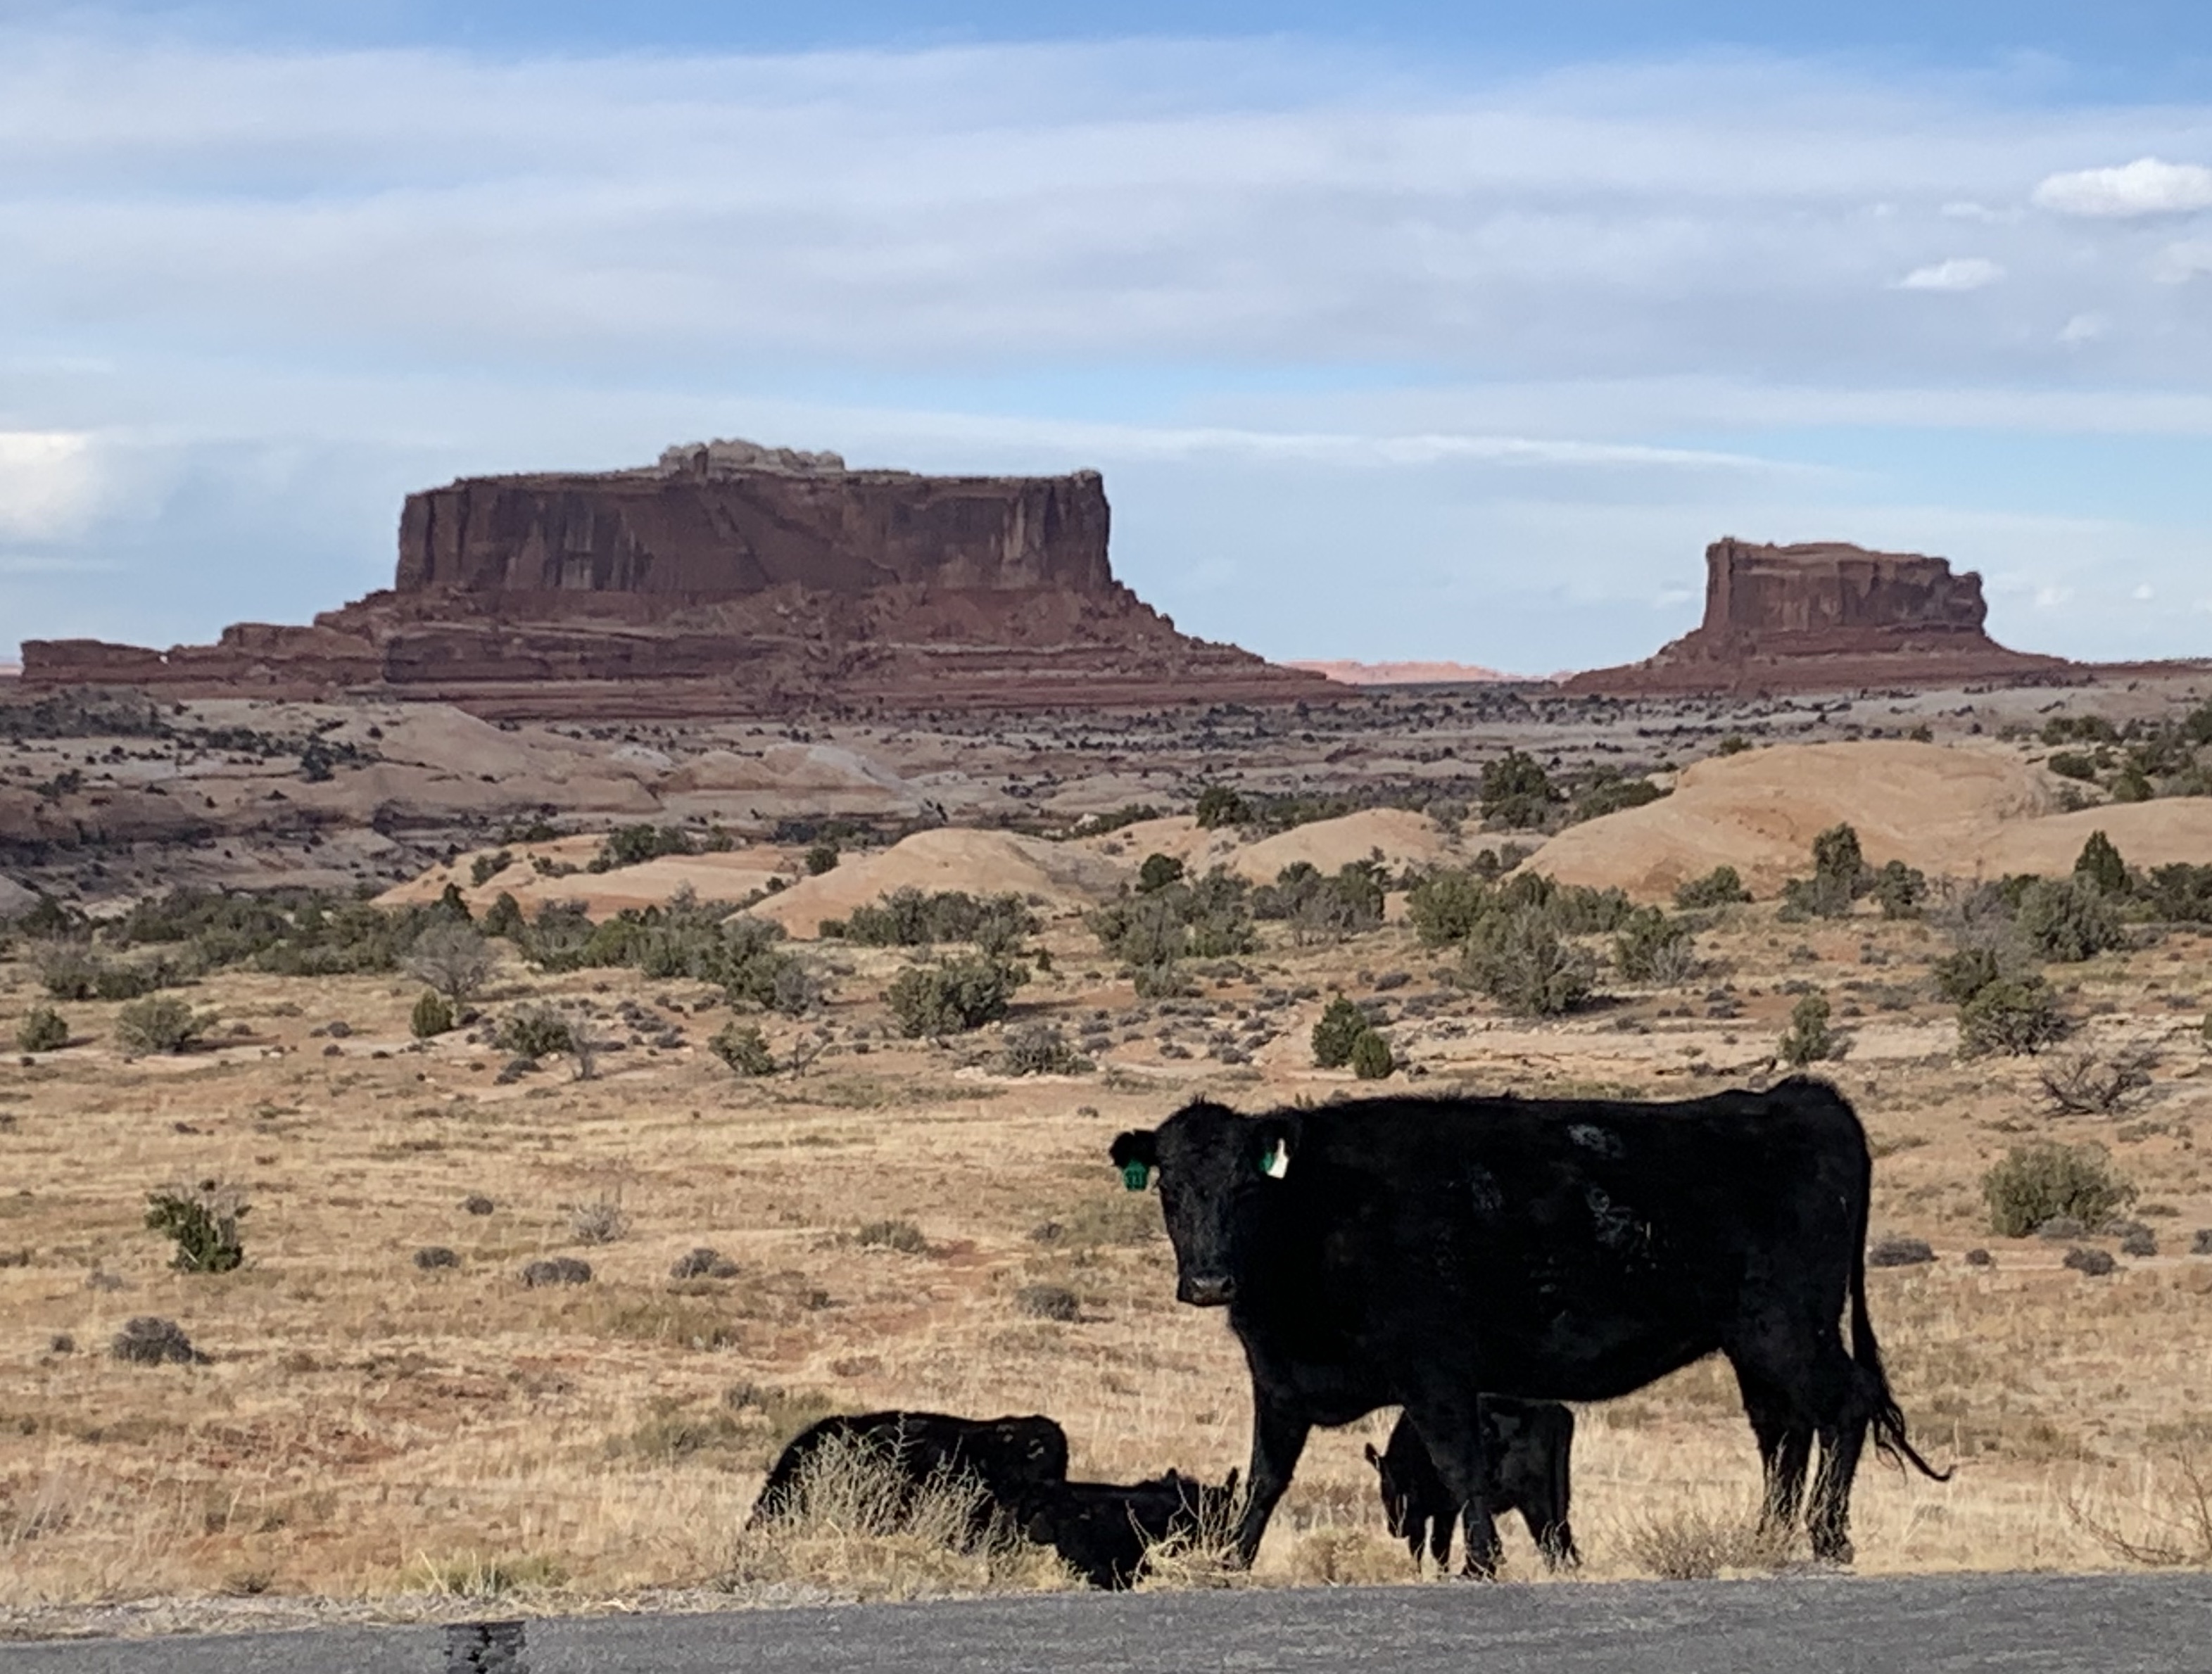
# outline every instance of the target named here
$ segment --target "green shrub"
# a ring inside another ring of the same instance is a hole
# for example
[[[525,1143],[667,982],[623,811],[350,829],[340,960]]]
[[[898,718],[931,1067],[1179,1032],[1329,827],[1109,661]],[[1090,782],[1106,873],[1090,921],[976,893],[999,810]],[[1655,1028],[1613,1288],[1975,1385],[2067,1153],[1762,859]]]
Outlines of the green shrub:
[[[513,864],[514,857],[511,852],[502,848],[491,855],[478,855],[471,863],[471,886],[480,888]]]
[[[1787,1064],[1801,1069],[1812,1063],[1841,1057],[1843,1042],[1831,1028],[1832,1006],[1824,994],[1814,993],[1802,996],[1793,1008],[1790,1028],[1778,1042],[1778,1055]]]
[[[1350,1065],[1358,1079],[1364,1080],[1386,1079],[1395,1071],[1396,1064],[1389,1042],[1377,1032],[1370,1028],[1359,1035],[1354,1042],[1349,1058]]]
[[[2093,831],[2077,858],[2073,869],[2074,876],[2091,885],[2105,894],[2113,895],[2126,894],[2129,885],[2128,870],[2121,855],[2103,829]]]
[[[521,1058],[537,1059],[568,1053],[574,1049],[574,1035],[569,1022],[550,1006],[541,1003],[520,1006],[501,1021],[494,1040],[499,1049]]]
[[[1250,911],[1255,918],[1289,920],[1301,945],[1316,936],[1340,937],[1376,928],[1382,922],[1386,876],[1380,864],[1369,860],[1349,863],[1332,877],[1308,862],[1297,862],[1279,872],[1274,883],[1251,891]]]
[[[1525,828],[1540,824],[1559,797],[1544,767],[1527,753],[1510,749],[1504,755],[1484,765],[1481,775],[1481,807],[1485,821],[1516,828]]]
[[[1137,887],[1140,892],[1152,893],[1182,880],[1186,870],[1183,860],[1158,852],[1147,855],[1140,865]]]
[[[20,1022],[16,1036],[18,1049],[26,1053],[46,1052],[67,1046],[70,1035],[66,1022],[54,1007],[41,1004],[33,1007]]]
[[[1752,748],[1750,741],[1741,733],[1730,733],[1723,737],[1717,744],[1717,753],[1723,757],[1745,752]]]
[[[1029,979],[1026,968],[994,957],[981,956],[955,959],[939,965],[916,966],[901,973],[884,996],[907,1037],[916,1038],[966,1032],[1006,1016],[1015,988]]]
[[[1371,1024],[1364,1010],[1351,999],[1340,995],[1333,998],[1311,1031],[1310,1042],[1316,1065],[1327,1069],[1342,1068],[1351,1061],[1352,1052],[1361,1036],[1371,1032]]]
[[[418,998],[410,1012],[410,1033],[416,1039],[428,1040],[451,1031],[456,1024],[453,1004],[443,995],[432,989],[426,989]]]
[[[214,1021],[211,1015],[196,1014],[185,1002],[173,996],[155,996],[125,1005],[118,1015],[115,1025],[115,1039],[128,1055],[180,1052],[198,1041]]]
[[[1244,798],[1228,786],[1208,784],[1198,794],[1194,809],[1194,818],[1201,828],[1212,829],[1243,823],[1248,816],[1249,810]]]
[[[1870,877],[1855,828],[1845,822],[1818,833],[1812,844],[1813,875],[1809,879],[1790,879],[1783,886],[1784,918],[1810,916],[1842,917],[1849,914],[1855,901],[1866,891]]]
[[[2086,753],[2069,751],[2054,753],[2047,759],[2046,765],[2052,773],[2061,777],[2077,781],[2094,782],[2097,773],[2097,765],[2094,757]]]
[[[1415,882],[1406,899],[1407,917],[1424,946],[1443,946],[1462,941],[1492,905],[1495,893],[1488,881],[1474,870],[1446,868],[1430,872]]]
[[[2003,974],[1998,952],[1989,947],[1969,947],[1957,951],[1936,961],[1932,968],[1937,991],[1944,999],[1956,1004],[1965,1004]]]
[[[177,1189],[149,1194],[145,1227],[173,1238],[178,1247],[170,1265],[181,1272],[218,1273],[233,1271],[243,1263],[243,1245],[238,1225],[249,1211],[236,1192],[208,1180],[195,1190]]]
[[[1603,773],[1579,787],[1575,797],[1571,817],[1578,822],[1650,804],[1669,794],[1666,789],[1645,779],[1627,777]]]
[[[2141,892],[2156,919],[2166,923],[2212,923],[2212,865],[2175,863],[2153,868],[2143,882]]]
[[[1893,858],[1872,874],[1867,891],[1878,904],[1885,919],[1906,919],[1918,917],[1928,894],[1928,882],[1924,873]]]
[[[909,885],[880,899],[875,905],[855,907],[845,922],[845,939],[864,945],[924,947],[940,943],[971,943],[988,953],[1009,953],[1040,926],[1037,919],[1018,894],[1007,893],[979,898],[963,891],[924,892]]]
[[[1675,904],[1679,909],[1690,910],[1747,902],[1753,899],[1733,866],[1723,864],[1700,877],[1686,882],[1675,892]]]
[[[762,1077],[774,1073],[778,1067],[773,1052],[758,1027],[732,1022],[726,1024],[708,1041],[708,1049],[738,1076]]]
[[[1016,1077],[1036,1074],[1069,1075],[1085,1073],[1095,1067],[1091,1062],[1077,1052],[1057,1025],[1038,1024],[1009,1032],[1000,1052],[997,1066],[1000,1073]]]
[[[1553,1016],[1569,1011],[1589,997],[1595,986],[1595,963],[1588,951],[1564,942],[1541,907],[1524,907],[1487,915],[1469,936],[1462,963],[1464,980],[1514,1012],[1532,1016]]]
[[[855,1241],[863,1246],[886,1247],[902,1253],[921,1253],[927,1249],[927,1240],[919,1227],[910,1221],[903,1219],[883,1219],[863,1224],[855,1234]]]
[[[690,836],[679,828],[640,824],[617,828],[609,834],[599,853],[590,864],[587,870],[602,872],[617,867],[631,865],[668,855],[689,855],[697,852]]]
[[[1657,907],[1645,907],[1634,909],[1623,925],[1614,942],[1615,965],[1625,978],[1639,982],[1671,982],[1681,980],[1692,968],[1693,938],[1688,925],[1669,918]]]
[[[2077,962],[2125,943],[2125,932],[2114,906],[2096,885],[2076,876],[2057,881],[2036,880],[2021,895],[2015,925],[2025,944],[2045,958],[2062,962]]]
[[[2019,978],[1998,977],[1984,985],[1959,1009],[1960,1052],[1968,1057],[1999,1052],[2014,1056],[2032,1054],[2063,1036],[2068,1026],[2049,984],[2038,975]]]
[[[520,942],[525,930],[525,921],[517,899],[512,893],[501,890],[481,921],[482,934]]]
[[[2136,1198],[2136,1187],[2114,1173],[2101,1146],[2069,1146],[2046,1141],[2014,1147],[1984,1174],[1982,1186],[1993,1231],[2003,1236],[2023,1237],[2055,1216],[2069,1216],[2092,1228],[2100,1225]]]
[[[838,865],[841,858],[839,846],[835,841],[823,840],[812,844],[805,852],[805,863],[808,875],[817,876],[826,875]]]

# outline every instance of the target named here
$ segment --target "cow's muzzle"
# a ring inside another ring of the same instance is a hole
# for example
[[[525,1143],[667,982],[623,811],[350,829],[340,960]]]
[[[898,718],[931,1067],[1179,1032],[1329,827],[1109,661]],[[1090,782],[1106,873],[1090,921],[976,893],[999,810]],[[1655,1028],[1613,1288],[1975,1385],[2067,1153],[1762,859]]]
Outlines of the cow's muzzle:
[[[1179,1279],[1177,1298],[1184,1303],[1201,1307],[1226,1306],[1234,1301],[1237,1290],[1235,1281],[1227,1275],[1185,1275]]]

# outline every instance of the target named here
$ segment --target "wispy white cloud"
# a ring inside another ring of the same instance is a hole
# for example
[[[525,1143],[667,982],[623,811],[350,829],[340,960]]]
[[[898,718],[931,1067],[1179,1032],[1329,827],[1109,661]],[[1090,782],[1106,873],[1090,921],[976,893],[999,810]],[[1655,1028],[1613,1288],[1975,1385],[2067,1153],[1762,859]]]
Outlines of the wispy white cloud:
[[[74,532],[94,514],[98,483],[87,435],[61,432],[0,430],[0,537],[46,538]]]
[[[1982,289],[2002,282],[2007,275],[2002,265],[1985,258],[1954,258],[1912,270],[1898,281],[1899,289],[1946,292],[1966,292]]]
[[[2212,238],[2202,238],[2172,243],[2159,252],[2151,267],[2152,276],[2164,284],[2180,284],[2203,275],[2212,274]]]
[[[2193,164],[2173,164],[2148,155],[2124,166],[2071,171],[2048,175],[2036,187],[2033,200],[2042,208],[2070,215],[2107,218],[2124,218],[2185,213],[2212,207],[2212,168]]]

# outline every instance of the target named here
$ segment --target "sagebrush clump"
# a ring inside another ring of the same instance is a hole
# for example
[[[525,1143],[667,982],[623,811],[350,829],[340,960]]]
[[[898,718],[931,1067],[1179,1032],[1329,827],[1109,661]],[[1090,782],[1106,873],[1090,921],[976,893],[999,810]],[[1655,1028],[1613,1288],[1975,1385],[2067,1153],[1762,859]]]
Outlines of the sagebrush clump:
[[[180,1052],[199,1041],[214,1022],[212,1016],[196,1013],[187,1003],[173,996],[154,996],[125,1005],[117,1016],[114,1034],[118,1043],[128,1055]]]
[[[902,973],[886,992],[884,998],[909,1039],[963,1033],[1006,1016],[1015,989],[1029,979],[1027,968],[985,955],[951,960],[939,965],[917,966]]]
[[[2054,1217],[2069,1216],[2094,1229],[2136,1198],[2136,1188],[2113,1170],[2103,1147],[2041,1142],[2014,1147],[1983,1176],[1982,1187],[1993,1231],[2007,1237],[2025,1237]]]
[[[68,1025],[58,1011],[50,1005],[34,1006],[20,1022],[16,1035],[18,1047],[22,1052],[35,1053],[59,1050],[68,1045],[70,1038]]]
[[[1464,980],[1512,1011],[1528,1016],[1555,1016],[1568,1012],[1588,998],[1595,989],[1595,965],[1589,952],[1564,940],[1540,907],[1524,907],[1486,916],[1469,937],[1462,962]]]

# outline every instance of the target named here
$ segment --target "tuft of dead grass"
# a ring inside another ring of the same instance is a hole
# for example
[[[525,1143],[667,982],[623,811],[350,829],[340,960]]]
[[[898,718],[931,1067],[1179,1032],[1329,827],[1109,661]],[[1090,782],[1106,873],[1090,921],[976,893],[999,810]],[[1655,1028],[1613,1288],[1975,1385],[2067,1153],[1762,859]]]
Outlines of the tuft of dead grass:
[[[1757,1508],[1732,1504],[1650,1510],[1625,1525],[1619,1538],[1632,1562],[1657,1579],[1674,1580],[1711,1580],[1734,1574],[1774,1572],[1792,1558],[1796,1538],[1790,1530],[1762,1525]]]
[[[2212,1568],[2212,1471],[2193,1453],[2184,1451],[2160,1465],[2147,1469],[2134,1505],[2099,1504],[2080,1489],[2067,1491],[2063,1501],[2069,1519],[2116,1557],[2142,1567]]]

